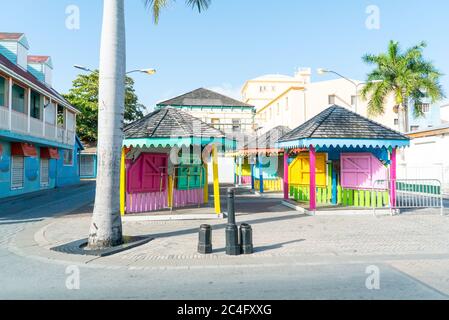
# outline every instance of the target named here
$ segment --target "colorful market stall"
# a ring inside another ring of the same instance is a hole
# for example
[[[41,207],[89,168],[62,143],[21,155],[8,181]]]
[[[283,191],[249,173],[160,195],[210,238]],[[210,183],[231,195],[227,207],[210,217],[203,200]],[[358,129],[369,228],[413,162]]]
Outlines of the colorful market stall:
[[[408,146],[410,142],[409,138],[395,131],[359,115],[345,108],[334,105],[325,110],[310,120],[279,139],[277,147],[284,149],[284,200],[292,199],[300,203],[309,203],[309,210],[315,211],[321,207],[337,206],[362,207],[387,207],[390,203],[394,203],[396,195],[395,185],[397,164],[396,157],[398,148],[402,148]]]
[[[236,158],[236,179],[241,184],[249,181],[251,188],[262,193],[267,192],[282,192],[283,188],[283,154],[284,150],[276,148],[275,145],[279,138],[291,131],[291,129],[285,126],[279,126],[270,130],[264,134],[252,140],[247,144],[242,149],[238,151]]]
[[[214,206],[216,215],[221,213],[218,172],[218,150],[228,150],[233,148],[233,142],[226,139],[223,132],[180,110],[168,107],[158,110],[137,121],[126,126],[124,145],[122,153],[121,198],[121,208],[122,214],[140,213],[149,212],[193,206],[199,206],[208,203],[208,161],[212,153],[214,193]]]

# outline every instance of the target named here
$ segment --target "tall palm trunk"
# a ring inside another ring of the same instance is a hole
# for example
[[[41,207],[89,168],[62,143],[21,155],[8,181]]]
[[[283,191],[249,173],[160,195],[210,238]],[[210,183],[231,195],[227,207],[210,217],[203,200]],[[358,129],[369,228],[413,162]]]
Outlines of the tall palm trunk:
[[[122,225],[120,213],[120,200],[119,196],[120,184],[120,161],[123,138],[123,124],[125,93],[126,53],[124,6],[124,0],[104,0],[103,22],[102,29],[100,60],[99,91],[98,138],[98,168],[95,203],[90,231],[88,249],[105,248],[120,244],[122,240]]]

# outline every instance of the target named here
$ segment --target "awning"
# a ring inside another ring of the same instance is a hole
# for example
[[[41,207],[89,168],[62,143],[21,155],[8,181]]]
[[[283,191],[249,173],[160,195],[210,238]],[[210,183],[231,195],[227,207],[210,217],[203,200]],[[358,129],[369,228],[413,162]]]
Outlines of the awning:
[[[37,151],[35,146],[31,144],[27,143],[12,143],[11,146],[11,155],[14,156],[32,157],[36,157],[37,155]]]
[[[59,159],[59,153],[57,148],[45,147],[41,147],[40,150],[40,157],[44,159]]]

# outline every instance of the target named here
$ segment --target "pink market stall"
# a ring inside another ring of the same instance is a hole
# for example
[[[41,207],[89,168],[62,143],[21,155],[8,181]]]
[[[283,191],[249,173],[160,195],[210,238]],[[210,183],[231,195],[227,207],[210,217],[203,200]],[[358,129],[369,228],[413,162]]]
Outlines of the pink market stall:
[[[410,144],[409,138],[395,131],[342,107],[334,105],[325,110],[310,120],[279,139],[277,146],[284,149],[284,181],[288,181],[288,185],[284,190],[284,200],[290,200],[305,207],[312,212],[340,207],[363,208],[382,207],[388,207],[396,201],[396,182],[397,150]]]

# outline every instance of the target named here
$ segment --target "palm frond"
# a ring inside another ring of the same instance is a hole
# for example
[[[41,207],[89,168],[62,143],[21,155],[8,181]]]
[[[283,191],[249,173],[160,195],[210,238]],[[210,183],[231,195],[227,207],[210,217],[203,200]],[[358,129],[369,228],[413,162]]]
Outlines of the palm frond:
[[[143,0],[146,8],[150,9],[152,11],[153,15],[153,20],[156,25],[159,21],[160,13],[170,2],[171,1],[176,1],[174,0]],[[212,0],[185,0],[187,5],[191,6],[193,8],[197,8],[199,12],[201,12],[208,9],[210,5]]]
[[[152,11],[153,15],[153,20],[155,24],[158,24],[161,10],[167,6],[169,1],[170,0],[143,0],[146,8],[150,9]]]
[[[186,4],[192,7],[193,8],[197,8],[199,12],[203,11],[208,9],[211,3],[211,0],[186,0]]]

